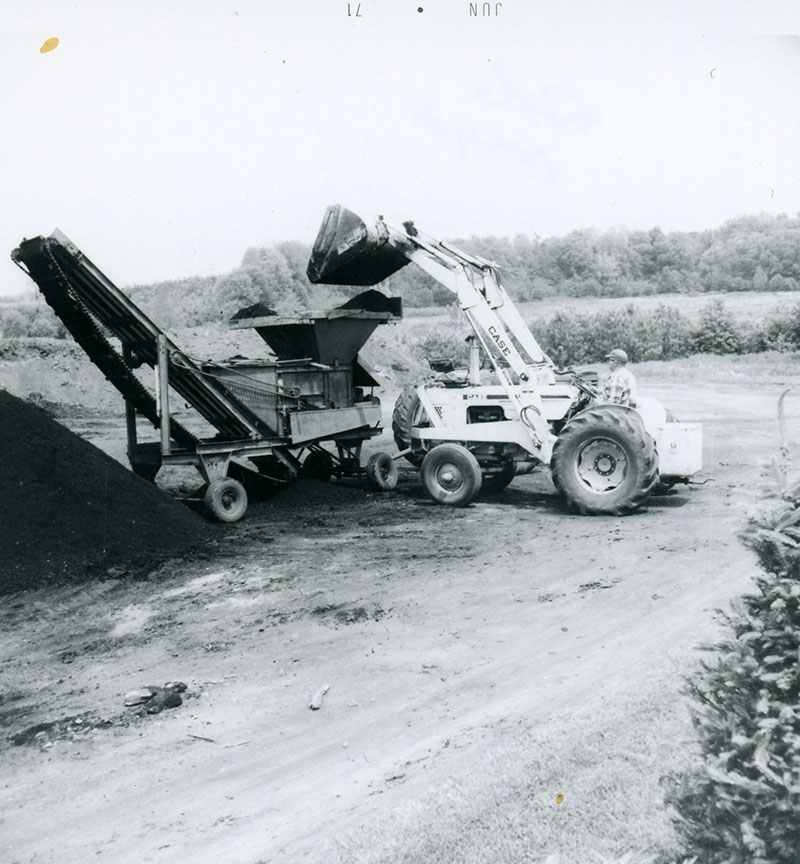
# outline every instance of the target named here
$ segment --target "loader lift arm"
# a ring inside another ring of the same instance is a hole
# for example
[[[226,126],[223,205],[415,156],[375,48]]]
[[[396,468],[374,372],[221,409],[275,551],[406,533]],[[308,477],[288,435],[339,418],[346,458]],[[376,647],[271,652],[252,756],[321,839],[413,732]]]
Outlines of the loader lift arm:
[[[308,269],[311,282],[331,284],[376,284],[411,261],[454,294],[509,399],[514,418],[522,422],[530,436],[529,451],[548,462],[554,438],[543,415],[540,389],[554,380],[554,365],[538,344],[502,285],[495,264],[423,234],[409,221],[401,229],[388,225],[380,216],[373,227],[339,204],[328,208],[314,246]],[[519,378],[519,385],[513,382],[509,369]]]

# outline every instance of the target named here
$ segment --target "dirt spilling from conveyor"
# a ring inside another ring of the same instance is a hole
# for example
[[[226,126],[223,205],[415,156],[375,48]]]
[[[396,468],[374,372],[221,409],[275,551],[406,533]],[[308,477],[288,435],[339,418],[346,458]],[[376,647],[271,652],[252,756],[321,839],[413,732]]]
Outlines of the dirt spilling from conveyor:
[[[79,580],[93,574],[114,573],[151,568],[170,557],[201,544],[214,528],[149,482],[138,477],[98,449],[51,419],[45,412],[0,389],[0,592],[69,580]]]

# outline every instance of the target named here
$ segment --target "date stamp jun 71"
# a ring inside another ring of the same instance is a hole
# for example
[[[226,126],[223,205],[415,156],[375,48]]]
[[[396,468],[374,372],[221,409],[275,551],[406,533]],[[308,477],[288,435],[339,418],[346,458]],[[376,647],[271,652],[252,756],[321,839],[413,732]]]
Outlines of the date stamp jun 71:
[[[464,4],[464,11],[471,17],[499,17],[503,6],[503,2],[469,2]],[[346,3],[346,11],[347,17],[361,18],[365,17],[369,3],[353,2]],[[424,13],[424,6],[417,6],[417,13]]]

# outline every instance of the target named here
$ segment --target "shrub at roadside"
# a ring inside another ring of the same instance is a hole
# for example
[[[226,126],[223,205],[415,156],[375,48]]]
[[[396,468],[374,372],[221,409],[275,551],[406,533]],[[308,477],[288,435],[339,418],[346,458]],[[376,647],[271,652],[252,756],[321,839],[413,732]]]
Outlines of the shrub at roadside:
[[[631,362],[675,359],[696,354],[740,354],[768,350],[789,351],[800,350],[800,303],[787,313],[782,307],[760,321],[741,321],[718,299],[714,299],[704,307],[697,321],[692,321],[672,307],[662,306],[652,310],[642,310],[631,304],[624,308],[597,313],[560,312],[546,320],[535,320],[530,323],[534,334],[547,353],[569,364],[598,362],[613,347],[624,348]]]
[[[691,353],[724,354],[732,354],[743,353],[747,348],[747,341],[743,329],[738,323],[735,317],[725,306],[722,300],[716,299],[708,303],[702,310],[698,324],[692,331],[690,343]]]
[[[800,304],[795,304],[787,310],[783,307],[775,310],[762,326],[760,337],[755,346],[754,350],[800,351]]]
[[[570,364],[595,362],[602,359],[611,348],[624,348],[632,363],[650,360],[669,360],[689,354],[692,335],[690,324],[676,309],[661,307],[652,311],[644,311],[630,305],[623,309],[617,309],[595,314],[583,314],[572,312],[559,312],[547,321],[532,321],[531,327],[537,339],[548,354]]]
[[[714,659],[704,663],[688,689],[693,701],[692,714],[699,741],[701,762],[691,773],[665,778],[667,803],[676,812],[676,825],[689,851],[705,864],[797,864],[800,844],[800,614],[800,485],[778,496],[764,500],[759,513],[752,518],[742,540],[755,551],[765,572],[756,579],[757,592],[742,597],[738,606],[726,619],[727,637],[709,649]]]

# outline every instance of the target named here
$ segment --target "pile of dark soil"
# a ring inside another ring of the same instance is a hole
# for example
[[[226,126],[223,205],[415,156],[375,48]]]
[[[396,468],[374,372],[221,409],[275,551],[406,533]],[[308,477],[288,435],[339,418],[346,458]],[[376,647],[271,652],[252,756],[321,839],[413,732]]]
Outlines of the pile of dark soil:
[[[188,509],[49,417],[43,410],[0,390],[0,592],[69,580],[79,580],[100,572],[151,569],[162,561],[200,544],[212,527]]]

